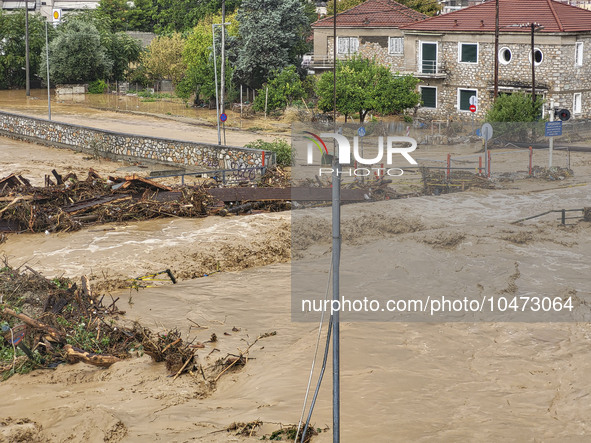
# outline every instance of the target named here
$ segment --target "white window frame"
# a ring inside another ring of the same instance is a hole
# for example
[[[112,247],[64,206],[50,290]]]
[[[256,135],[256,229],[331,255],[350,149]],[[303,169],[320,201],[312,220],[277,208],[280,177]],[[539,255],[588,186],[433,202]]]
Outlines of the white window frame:
[[[538,51],[542,54],[542,59],[539,63],[537,62],[536,61],[535,66],[538,66],[542,64],[544,60],[544,56],[543,52],[540,48],[536,47],[534,47],[534,54],[537,50]],[[528,50],[528,56],[529,62],[530,64],[532,63],[532,59],[531,46]]]
[[[479,63],[479,43],[477,42],[472,43],[468,42],[458,42],[458,63],[474,65]],[[476,45],[477,49],[477,54],[476,52],[477,57],[475,62],[464,62],[461,60],[462,50],[462,46],[465,45]]]
[[[436,73],[438,72],[439,58],[439,42],[435,41],[423,41],[419,40],[419,67],[418,72],[423,73],[423,53],[422,55],[423,44],[435,44],[436,46],[435,74]]]
[[[337,54],[344,55],[348,55],[355,54],[358,52],[359,48],[359,37],[343,36],[337,36],[337,42],[336,46]],[[346,40],[348,41],[347,46],[347,52],[342,52],[339,50],[340,46],[339,42],[342,40]],[[352,41],[356,41],[356,45],[355,51],[351,51],[351,43]]]
[[[583,60],[584,54],[583,49],[584,51],[584,46],[583,42],[576,42],[575,47],[575,66],[579,67],[583,66]]]
[[[423,105],[420,107],[427,109],[437,109],[438,107],[438,87],[436,86],[419,86],[420,93],[424,87],[425,88],[435,89],[435,107],[426,107]]]
[[[503,65],[508,65],[513,59],[513,55],[511,49],[508,47],[502,47],[499,51],[498,58],[499,62]],[[502,53],[506,50],[507,52],[508,50],[511,55],[511,59],[508,61],[507,61],[502,57]]]
[[[582,112],[582,93],[574,93],[573,96],[573,114],[581,114]],[[577,105],[577,97],[578,99],[578,108]]]
[[[403,55],[404,53],[404,37],[400,36],[401,37],[389,37],[388,40],[388,54],[391,55]],[[400,48],[399,46],[400,51],[394,51],[395,47],[394,43],[392,42],[399,39],[400,43]]]
[[[465,110],[460,109],[460,91],[473,91],[477,94],[475,94],[477,102],[478,102],[478,91],[477,89],[469,88],[457,88],[457,98],[456,109],[461,112],[471,112],[469,109]]]

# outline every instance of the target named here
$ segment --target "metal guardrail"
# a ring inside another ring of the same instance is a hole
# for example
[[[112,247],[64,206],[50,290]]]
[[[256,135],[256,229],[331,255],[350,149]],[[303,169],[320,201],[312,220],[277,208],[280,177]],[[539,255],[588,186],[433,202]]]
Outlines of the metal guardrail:
[[[184,185],[185,176],[204,177],[211,178],[217,181],[220,181],[224,184],[243,181],[245,180],[252,181],[256,179],[257,175],[264,175],[267,169],[266,165],[256,167],[228,169],[210,170],[195,172],[190,172],[174,173],[155,176],[149,176],[150,179],[160,178],[179,177],[180,175],[182,185]]]

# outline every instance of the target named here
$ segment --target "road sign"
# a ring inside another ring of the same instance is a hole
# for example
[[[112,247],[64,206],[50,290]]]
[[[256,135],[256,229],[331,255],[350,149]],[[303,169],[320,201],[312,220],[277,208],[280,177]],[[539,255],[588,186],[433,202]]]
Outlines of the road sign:
[[[488,123],[484,123],[481,129],[481,133],[484,140],[487,141],[491,139],[493,134],[493,130],[492,126]]]
[[[363,127],[359,127],[357,132],[358,132],[359,137],[364,137],[366,135],[366,131],[364,127],[362,126]]]
[[[476,111],[476,106],[472,104],[469,108],[470,112],[475,113]]]
[[[476,106],[478,104],[478,100],[476,96],[474,95],[469,97],[469,104],[472,105]]]
[[[54,24],[55,23],[59,23],[61,20],[62,14],[62,10],[60,9],[53,9],[52,16]]]
[[[554,121],[550,122],[546,122],[545,125],[545,136],[548,137],[561,136],[562,134],[562,121]]]
[[[225,122],[227,119],[227,115],[224,113],[223,112],[220,116],[220,121]]]

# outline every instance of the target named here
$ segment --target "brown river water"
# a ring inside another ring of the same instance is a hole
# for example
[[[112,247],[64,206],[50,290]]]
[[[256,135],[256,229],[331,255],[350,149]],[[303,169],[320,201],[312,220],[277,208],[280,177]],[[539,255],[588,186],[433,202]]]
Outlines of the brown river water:
[[[105,370],[79,364],[14,377],[0,384],[0,441],[101,442],[198,442],[258,441],[283,424],[298,423],[315,346],[317,324],[291,321],[290,213],[192,220],[170,219],[96,226],[75,233],[10,235],[0,249],[14,267],[25,263],[49,277],[90,275],[94,283],[117,298],[127,321],[138,320],[155,329],[177,328],[189,337],[205,341],[215,331],[221,355],[243,349],[261,334],[276,330],[277,334],[259,341],[251,350],[246,367],[221,378],[214,392],[198,392],[192,375],[170,379],[163,365],[152,363],[148,356],[127,359]],[[341,324],[342,442],[584,442],[590,439],[591,382],[590,327],[588,323],[420,323],[354,322]],[[399,285],[405,287],[419,274],[424,294],[474,290],[479,283],[492,291],[503,290],[513,281],[518,291],[536,287],[559,295],[576,294],[579,309],[588,311],[591,303],[590,281],[591,222],[561,228],[551,216],[515,226],[509,222],[550,209],[591,207],[588,162],[576,168],[576,178],[557,182],[529,181],[526,187],[514,182],[501,189],[345,206],[343,258],[361,269],[371,269],[375,256],[356,253],[355,233],[363,238],[365,248],[381,251],[381,261],[392,264]],[[55,165],[75,165],[81,155],[0,139],[0,176],[18,164],[37,180]],[[318,266],[330,255],[330,245],[316,234],[329,226],[330,212],[326,209],[308,209],[293,238],[308,245],[301,260],[310,267],[311,293],[324,293],[327,268]],[[316,428],[332,427],[330,360],[312,421]],[[123,288],[129,279],[169,268],[180,278],[177,285],[165,282],[137,291]],[[232,423],[258,420],[266,423],[256,437],[238,437],[223,430]],[[324,443],[332,441],[330,428],[312,441]],[[106,162],[100,164],[104,174],[121,165]],[[198,351],[201,359],[208,358],[211,348]],[[511,278],[518,262],[522,278]],[[176,122],[169,130],[184,132]],[[82,162],[76,172],[89,166]]]
[[[0,385],[0,417],[27,418],[42,428],[33,431],[53,441],[75,440],[102,441],[255,441],[261,437],[239,438],[220,431],[234,421],[263,420],[266,433],[278,427],[277,423],[297,423],[314,348],[316,325],[290,321],[290,264],[257,265],[274,261],[263,252],[254,269],[227,272],[135,292],[117,291],[129,319],[139,319],[154,327],[189,329],[190,319],[209,329],[188,334],[202,338],[215,331],[220,337],[234,326],[252,338],[271,330],[278,334],[258,343],[246,368],[223,379],[211,395],[203,399],[192,393],[189,375],[174,382],[165,376],[165,369],[144,357],[119,363],[106,370],[77,365],[13,378]],[[591,329],[587,323],[346,323],[342,324],[342,442],[443,441],[587,441],[590,432],[587,417],[591,402],[591,374],[588,354]],[[563,257],[561,270],[573,267],[569,285],[586,304],[591,300],[588,285],[591,224],[585,222],[564,230],[548,220],[517,228],[507,222],[543,207],[589,203],[589,185],[524,195],[514,192],[482,192],[384,202],[346,210],[381,214],[384,220],[393,222],[402,214],[411,222],[419,220],[423,227],[418,233],[403,231],[379,239],[369,228],[366,233],[376,247],[394,242],[409,252],[403,265],[409,272],[418,264],[432,270],[439,292],[452,293],[459,282],[442,274],[467,262],[500,263],[488,275],[484,267],[477,267],[469,283],[507,282],[513,261],[523,256],[524,267],[538,254]],[[227,245],[252,258],[253,241],[261,251],[280,231],[288,232],[288,214],[198,220],[165,220],[108,226],[71,234],[13,236],[1,247],[14,264],[27,261],[46,275],[76,275],[89,270],[99,279],[103,271],[129,277],[170,265],[178,274],[198,266],[204,255],[191,254],[224,251]],[[316,427],[331,426],[330,364],[313,420]],[[468,237],[458,246],[444,250],[429,246],[432,239],[460,230]],[[328,244],[312,244],[310,259],[327,254]],[[536,276],[551,286],[556,277],[544,268]],[[222,344],[234,349],[246,346],[235,336]],[[324,220],[328,213],[323,210],[310,212],[310,220]],[[522,231],[531,234],[524,244],[510,240]],[[315,441],[332,441],[329,432],[321,434]],[[384,260],[396,260],[396,253],[386,254]],[[318,225],[310,222],[310,235]],[[342,255],[353,253],[346,245]],[[481,216],[483,209],[489,215],[485,221]]]

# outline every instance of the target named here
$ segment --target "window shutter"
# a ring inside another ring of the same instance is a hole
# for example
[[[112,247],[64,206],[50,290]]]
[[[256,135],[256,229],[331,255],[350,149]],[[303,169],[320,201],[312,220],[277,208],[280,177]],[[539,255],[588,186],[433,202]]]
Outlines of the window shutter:
[[[357,38],[351,38],[350,41],[350,53],[356,53],[358,52],[359,44],[359,39]]]
[[[337,38],[338,46],[338,53],[341,54],[345,54],[349,52],[349,39],[347,38],[339,37]]]

